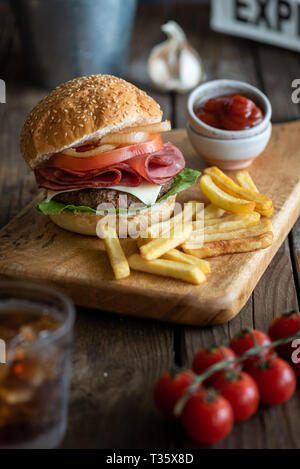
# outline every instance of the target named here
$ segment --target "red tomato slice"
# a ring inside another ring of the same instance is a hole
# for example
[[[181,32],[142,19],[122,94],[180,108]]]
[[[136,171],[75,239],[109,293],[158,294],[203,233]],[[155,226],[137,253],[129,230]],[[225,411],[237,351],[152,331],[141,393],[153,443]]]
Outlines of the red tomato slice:
[[[101,169],[127,160],[134,157],[147,154],[155,153],[163,148],[163,142],[160,135],[154,135],[151,139],[145,142],[118,148],[114,150],[100,154],[96,156],[88,158],[80,158],[67,156],[59,153],[53,156],[53,166],[62,169],[80,171],[86,171],[94,169]]]

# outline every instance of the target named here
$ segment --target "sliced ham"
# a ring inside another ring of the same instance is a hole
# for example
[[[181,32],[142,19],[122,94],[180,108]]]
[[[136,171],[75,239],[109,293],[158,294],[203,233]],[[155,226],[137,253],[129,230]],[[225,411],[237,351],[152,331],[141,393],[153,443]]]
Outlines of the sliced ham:
[[[169,142],[165,144],[163,149],[158,152],[152,154],[135,157],[127,161],[130,166],[146,180],[152,183],[161,185],[168,182],[172,178],[182,171],[185,167],[185,161],[183,156],[179,149]]]
[[[124,163],[119,163],[106,168],[84,171],[65,170],[52,167],[40,168],[35,171],[36,179],[39,186],[53,191],[79,189],[101,187],[107,187],[117,185],[132,187],[138,186],[143,180],[147,180],[153,184],[162,185],[168,182],[185,168],[185,160],[180,150],[170,143],[165,143],[163,149],[155,153],[135,157],[128,160]]]
[[[138,186],[142,182],[142,177],[133,169],[125,163],[120,163],[109,168],[98,170],[94,170],[83,172],[68,170],[64,170],[51,167],[39,169],[35,170],[36,179],[39,186],[53,191],[102,187],[106,187],[114,185],[120,185],[132,187]]]

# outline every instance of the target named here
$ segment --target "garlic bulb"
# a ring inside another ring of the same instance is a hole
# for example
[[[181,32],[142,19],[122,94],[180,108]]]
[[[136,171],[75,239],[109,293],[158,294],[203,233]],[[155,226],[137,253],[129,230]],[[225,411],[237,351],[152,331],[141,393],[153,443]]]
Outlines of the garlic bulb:
[[[161,27],[162,31],[168,36],[167,40],[154,47],[150,55],[148,62],[148,73],[153,83],[159,88],[166,91],[170,91],[185,92],[195,87],[204,77],[201,60],[198,54],[188,43],[184,32],[180,26],[174,21],[169,21]]]

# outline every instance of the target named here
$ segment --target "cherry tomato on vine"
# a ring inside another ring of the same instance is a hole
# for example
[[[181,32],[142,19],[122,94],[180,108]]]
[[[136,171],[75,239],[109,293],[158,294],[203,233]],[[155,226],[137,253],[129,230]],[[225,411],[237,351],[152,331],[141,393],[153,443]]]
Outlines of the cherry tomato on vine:
[[[183,427],[187,435],[193,440],[198,443],[207,444],[212,444],[222,440],[229,434],[232,429],[234,421],[233,411],[230,404],[225,398],[217,394],[214,390],[208,389],[210,390],[203,390],[191,395],[184,407],[181,415],[181,419]]]
[[[192,370],[184,370],[186,371],[172,372],[168,372],[161,376],[157,382],[154,389],[154,399],[157,407],[162,414],[167,418],[173,418],[173,413],[174,407],[180,398],[191,384],[195,375]]]
[[[220,391],[223,397],[227,399],[231,405],[234,413],[235,421],[241,421],[249,418],[256,413],[259,405],[260,398],[257,384],[251,376],[243,371],[232,370],[230,371],[225,371],[216,378],[214,382],[214,388]]]
[[[285,313],[283,313],[275,317],[270,324],[269,329],[269,335],[273,341],[279,340],[295,334],[300,331],[300,322],[299,313],[294,310],[292,310]],[[277,346],[276,350],[279,355],[287,359],[291,360],[291,356],[294,350],[291,346],[291,342]]]
[[[263,332],[255,329],[251,330],[247,329],[244,329],[231,340],[230,345],[231,349],[239,356],[242,355],[255,346],[264,346],[270,344],[271,340],[269,336]],[[259,356],[265,357],[269,356],[274,352],[274,348],[270,348],[261,351]],[[247,369],[247,368],[256,358],[249,357],[243,362],[243,366]]]
[[[223,346],[219,346],[221,347],[202,348],[198,351],[194,358],[192,363],[192,367],[193,371],[197,374],[201,374],[217,363],[227,359],[232,359],[237,358],[235,354],[230,348]],[[216,372],[204,382],[207,385],[212,385],[215,379],[220,372]],[[236,367],[236,365],[230,365],[229,369]]]
[[[275,357],[270,357],[266,359],[258,359],[249,366],[248,372],[256,382],[258,386],[261,400],[264,404],[273,405],[280,404],[289,400],[292,396],[296,388],[296,376],[294,371],[290,365],[283,359]]]

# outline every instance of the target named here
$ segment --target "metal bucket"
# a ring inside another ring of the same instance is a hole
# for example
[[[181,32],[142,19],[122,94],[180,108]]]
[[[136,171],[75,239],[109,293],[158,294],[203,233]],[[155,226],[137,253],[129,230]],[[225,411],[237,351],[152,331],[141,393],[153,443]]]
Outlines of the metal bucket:
[[[32,81],[48,88],[53,88],[63,82],[79,76],[101,73],[124,76],[125,72],[133,23],[135,18],[136,0],[9,0],[16,18],[25,55],[27,69]]]

